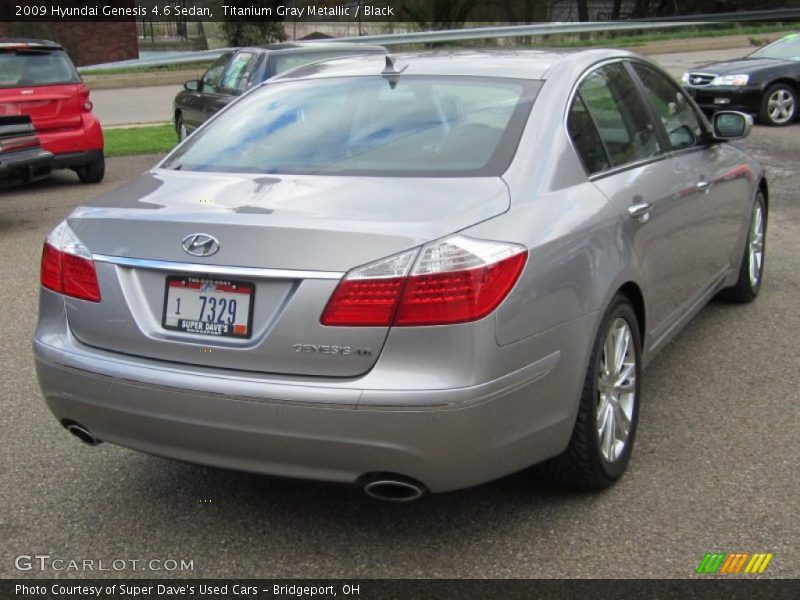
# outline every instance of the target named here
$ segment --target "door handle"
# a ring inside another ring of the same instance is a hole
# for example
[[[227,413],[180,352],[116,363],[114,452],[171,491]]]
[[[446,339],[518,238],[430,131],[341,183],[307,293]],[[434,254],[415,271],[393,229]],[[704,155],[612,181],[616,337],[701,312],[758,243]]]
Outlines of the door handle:
[[[704,191],[706,192],[711,188],[713,184],[711,181],[705,180],[701,180],[696,183],[696,189],[700,191]]]
[[[629,214],[633,218],[638,219],[644,223],[649,217],[652,206],[650,203],[639,203],[631,206],[627,209]]]

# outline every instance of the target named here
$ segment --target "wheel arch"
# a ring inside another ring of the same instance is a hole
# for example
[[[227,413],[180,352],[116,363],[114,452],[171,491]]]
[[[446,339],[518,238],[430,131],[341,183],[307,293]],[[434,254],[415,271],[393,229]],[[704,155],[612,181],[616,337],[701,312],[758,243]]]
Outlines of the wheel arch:
[[[625,296],[631,304],[636,315],[640,332],[642,346],[644,347],[644,338],[646,334],[646,307],[643,294],[638,284],[633,281],[628,281],[619,287],[615,295],[620,294]]]
[[[800,80],[796,79],[786,76],[780,76],[775,79],[770,80],[766,82],[763,89],[765,94],[768,89],[777,84],[785,84],[792,88],[799,97],[800,95]]]
[[[762,176],[759,181],[757,187],[758,191],[761,191],[764,197],[765,211],[768,215],[769,211],[769,188],[768,183],[766,177]]]

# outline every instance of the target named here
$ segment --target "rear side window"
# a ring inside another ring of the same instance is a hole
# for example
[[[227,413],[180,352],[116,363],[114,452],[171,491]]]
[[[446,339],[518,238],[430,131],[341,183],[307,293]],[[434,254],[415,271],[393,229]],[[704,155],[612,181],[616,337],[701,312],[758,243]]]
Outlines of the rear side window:
[[[80,78],[76,70],[66,54],[62,51],[17,50],[0,52],[0,87],[7,88],[30,86],[67,84],[80,83]]]
[[[568,118],[568,132],[583,163],[590,175],[610,168],[610,163],[603,144],[592,119],[581,98],[578,94],[573,101]]]
[[[667,78],[651,68],[638,64],[634,64],[633,68],[643,84],[651,102],[661,120],[666,131],[672,150],[680,150],[702,144],[704,129],[694,109],[682,90]]]
[[[604,144],[613,167],[617,167],[649,158],[662,152],[654,126],[650,118],[646,107],[631,77],[620,62],[599,68],[587,76],[579,86],[579,95],[597,127],[598,133]]]

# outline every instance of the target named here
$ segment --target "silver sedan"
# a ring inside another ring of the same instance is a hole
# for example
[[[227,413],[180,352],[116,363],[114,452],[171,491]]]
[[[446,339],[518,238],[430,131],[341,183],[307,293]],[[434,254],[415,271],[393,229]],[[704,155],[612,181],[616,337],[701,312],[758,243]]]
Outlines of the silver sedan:
[[[519,52],[359,57],[329,61],[297,69],[252,90],[207,122],[154,168],[124,186],[80,206],[48,236],[42,256],[40,314],[34,345],[39,381],[50,410],[64,427],[88,444],[106,441],[164,457],[266,474],[355,483],[375,497],[402,500],[479,484],[542,462],[541,471],[572,488],[599,489],[612,485],[629,465],[636,431],[643,367],[710,299],[719,294],[740,303],[757,296],[763,273],[768,190],[763,167],[727,141],[747,135],[752,122],[740,112],[718,112],[710,124],[679,85],[654,64],[628,51],[593,50],[571,53]]]

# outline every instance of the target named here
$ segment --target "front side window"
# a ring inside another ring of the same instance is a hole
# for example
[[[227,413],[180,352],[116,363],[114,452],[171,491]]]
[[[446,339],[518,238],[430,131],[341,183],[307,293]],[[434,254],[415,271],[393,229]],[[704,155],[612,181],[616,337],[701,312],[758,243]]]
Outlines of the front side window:
[[[80,78],[76,70],[67,56],[63,51],[17,50],[0,52],[0,88],[8,88],[24,86],[54,85],[80,83]]]
[[[202,82],[203,84],[202,91],[208,93],[215,93],[219,91],[220,86],[223,74],[232,57],[232,53],[227,53],[218,58],[212,65],[204,75]]]
[[[664,127],[672,150],[680,150],[703,144],[704,128],[697,114],[686,96],[677,85],[655,70],[640,64],[634,64],[633,68],[645,87],[646,92]]]
[[[278,82],[269,85],[243,98],[235,107],[223,113],[166,159],[164,167],[199,171],[393,176],[470,176],[499,175],[508,167],[514,155],[526,120],[542,82],[536,81],[467,77],[402,77],[391,79],[379,76],[365,76]]]
[[[614,63],[597,69],[586,77],[579,86],[579,94],[592,117],[609,156],[612,166],[616,167],[646,159],[658,155],[662,150],[646,107],[633,81],[622,63]]]

